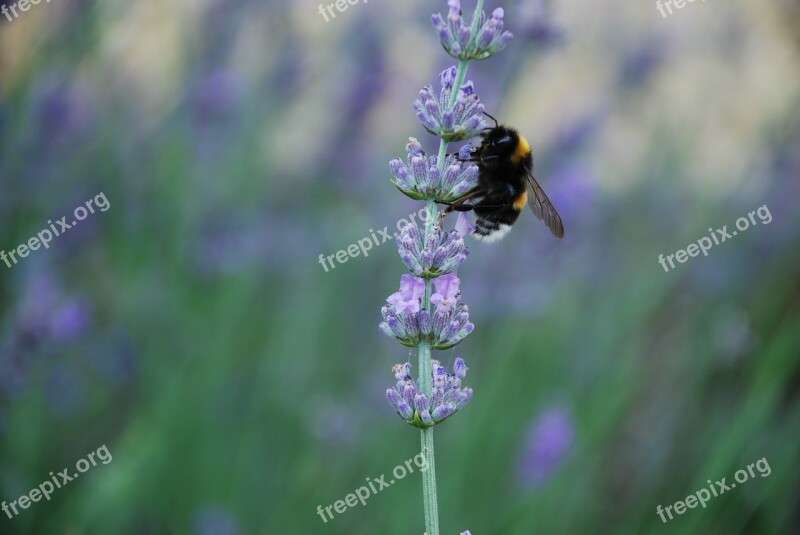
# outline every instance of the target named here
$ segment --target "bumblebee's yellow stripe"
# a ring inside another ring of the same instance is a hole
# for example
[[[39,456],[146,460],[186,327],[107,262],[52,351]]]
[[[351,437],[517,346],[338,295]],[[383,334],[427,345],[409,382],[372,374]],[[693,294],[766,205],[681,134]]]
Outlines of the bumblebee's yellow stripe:
[[[519,135],[519,142],[514,152],[511,156],[512,162],[517,163],[521,160],[525,158],[531,151],[530,145],[525,138],[521,135]]]
[[[517,212],[522,210],[526,204],[528,195],[527,191],[523,191],[520,195],[518,195],[513,204],[513,206]]]

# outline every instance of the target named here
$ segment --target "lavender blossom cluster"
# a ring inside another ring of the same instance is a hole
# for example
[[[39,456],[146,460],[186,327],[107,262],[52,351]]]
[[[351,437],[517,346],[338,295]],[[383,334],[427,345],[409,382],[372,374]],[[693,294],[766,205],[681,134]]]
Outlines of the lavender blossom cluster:
[[[434,199],[438,202],[451,202],[460,198],[464,195],[477,187],[478,167],[474,164],[461,161],[468,158],[471,145],[467,144],[462,147],[457,156],[453,155],[447,156],[441,166],[445,171],[440,173],[440,163],[437,156],[427,156],[416,138],[411,137],[406,147],[407,151],[407,159],[405,164],[399,157],[390,161],[390,169],[393,176],[392,183],[401,191],[408,196],[416,200]]]
[[[415,277],[435,278],[455,271],[465,260],[469,254],[469,250],[465,245],[462,235],[458,231],[445,232],[436,226],[426,238],[417,226],[409,224],[403,227],[397,237],[396,242],[401,259]]]
[[[441,89],[438,96],[434,94],[434,88],[430,85],[425,86],[419,93],[419,97],[413,105],[419,119],[428,132],[438,136],[448,142],[459,141],[475,136],[486,127],[484,116],[485,109],[474,89],[472,80],[462,84],[459,88],[455,88],[457,73],[457,68],[453,66],[440,73]],[[455,103],[451,108],[448,104],[452,101],[453,92],[458,90]]]
[[[454,363],[452,374],[447,373],[444,367],[437,361],[432,361],[433,388],[430,397],[421,392],[411,377],[411,364],[407,363],[395,366],[393,370],[398,381],[396,387],[388,389],[386,393],[387,398],[398,414],[410,424],[421,428],[430,427],[443,421],[465,405],[472,396],[472,388],[461,388],[461,380],[466,376],[467,368],[462,358],[457,358]]]
[[[485,59],[504,49],[513,36],[510,32],[504,30],[504,11],[501,7],[494,10],[491,17],[487,19],[486,13],[482,12],[479,20],[468,23],[463,19],[460,0],[448,0],[449,11],[446,20],[439,14],[433,14],[432,22],[439,36],[442,46],[449,55],[460,60]],[[473,35],[472,28],[473,24],[477,24],[477,34]]]
[[[432,280],[435,290],[429,301],[434,307],[433,312],[421,307],[422,297],[425,290],[424,279],[405,274],[401,277],[400,290],[387,298],[387,303],[381,310],[384,320],[378,327],[387,335],[393,337],[406,346],[415,347],[424,341],[429,343],[433,349],[448,349],[456,345],[474,330],[474,325],[469,321],[468,306],[460,301],[460,280],[453,274],[443,275]]]

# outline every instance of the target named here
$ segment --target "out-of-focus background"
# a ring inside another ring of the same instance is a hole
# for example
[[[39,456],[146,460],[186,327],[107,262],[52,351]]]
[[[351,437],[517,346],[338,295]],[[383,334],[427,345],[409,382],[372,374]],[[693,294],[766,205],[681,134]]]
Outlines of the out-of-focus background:
[[[380,308],[405,271],[391,242],[326,271],[318,261],[421,208],[390,185],[387,161],[402,154],[409,135],[434,153],[438,142],[419,125],[410,106],[419,89],[451,63],[430,26],[430,14],[448,10],[445,1],[359,1],[326,22],[316,3],[238,0],[52,0],[0,20],[0,249],[9,252],[101,192],[110,205],[0,273],[0,500],[11,502],[104,445],[113,457],[11,518],[0,512],[1,533],[418,534],[424,531],[418,471],[324,524],[317,512],[417,454],[420,434],[404,424],[384,400],[393,364],[410,358],[407,350],[378,331]],[[502,6],[515,39],[500,56],[471,64],[469,75],[491,114],[519,128],[533,145],[537,177],[563,216],[567,236],[559,242],[527,211],[502,243],[489,247],[470,240],[471,255],[459,273],[476,331],[457,348],[437,355],[449,367],[457,355],[466,358],[473,401],[435,432],[442,533],[796,533],[800,528],[800,215],[800,7],[790,0],[693,2],[663,18],[654,2],[488,1],[487,10]],[[666,273],[657,261],[764,205],[771,217]],[[667,506],[761,459],[771,469],[664,524],[655,509]]]

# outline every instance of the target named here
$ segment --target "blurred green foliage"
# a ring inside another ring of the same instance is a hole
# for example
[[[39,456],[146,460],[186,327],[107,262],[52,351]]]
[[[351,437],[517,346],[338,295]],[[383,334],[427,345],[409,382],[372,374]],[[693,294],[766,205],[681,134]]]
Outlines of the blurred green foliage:
[[[7,252],[102,190],[111,204],[12,267],[0,266],[0,500],[10,502],[105,443],[113,457],[12,519],[0,514],[1,533],[261,533],[402,534],[423,532],[421,482],[417,472],[324,524],[316,512],[417,454],[420,438],[385,403],[391,365],[414,357],[377,331],[380,307],[404,271],[390,242],[325,273],[317,255],[329,255],[420,208],[389,185],[387,163],[413,134],[434,151],[433,141],[415,121],[410,101],[448,65],[427,18],[445,2],[359,3],[326,24],[313,4],[222,0],[195,3],[63,1],[39,5],[11,23],[0,19],[0,247]],[[529,213],[497,247],[471,243],[471,256],[458,275],[477,330],[462,345],[438,356],[449,366],[457,354],[466,358],[475,395],[467,407],[435,432],[440,516],[445,533],[793,533],[800,529],[800,364],[800,258],[796,202],[800,191],[800,66],[797,9],[785,1],[699,4],[663,20],[653,5],[523,1],[502,3],[516,38],[497,59],[473,64],[469,76],[492,114],[520,128],[533,143],[538,178],[564,216],[567,234],[559,243]],[[657,261],[766,203],[774,217],[666,273]],[[655,512],[763,457],[773,470],[663,524]],[[550,446],[540,416],[553,406],[565,410],[567,430]],[[534,482],[522,475],[526,462],[544,475]]]

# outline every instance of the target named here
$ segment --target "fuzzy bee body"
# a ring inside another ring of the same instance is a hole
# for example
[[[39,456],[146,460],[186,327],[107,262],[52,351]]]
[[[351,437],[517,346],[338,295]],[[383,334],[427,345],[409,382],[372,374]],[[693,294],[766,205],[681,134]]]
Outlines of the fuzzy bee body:
[[[524,207],[527,203],[536,217],[544,222],[557,238],[563,237],[564,231],[562,220],[532,174],[533,162],[531,149],[527,140],[514,129],[503,125],[497,125],[493,128],[488,128],[481,134],[482,140],[480,145],[471,149],[469,160],[477,163],[479,171],[477,189],[451,205],[451,209],[462,211],[474,210],[476,217],[475,237],[488,242],[494,242],[502,238],[516,221]],[[472,204],[465,204],[469,200],[473,200]]]

